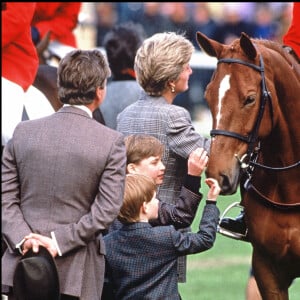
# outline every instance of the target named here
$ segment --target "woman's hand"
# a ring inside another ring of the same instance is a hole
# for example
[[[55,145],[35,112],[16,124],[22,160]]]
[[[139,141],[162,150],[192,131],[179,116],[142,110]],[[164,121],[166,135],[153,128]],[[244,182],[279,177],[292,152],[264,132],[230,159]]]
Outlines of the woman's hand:
[[[203,172],[207,165],[208,160],[207,151],[206,151],[202,148],[198,148],[192,152],[191,153],[189,156],[188,161],[188,174],[194,176],[201,176],[202,172]]]

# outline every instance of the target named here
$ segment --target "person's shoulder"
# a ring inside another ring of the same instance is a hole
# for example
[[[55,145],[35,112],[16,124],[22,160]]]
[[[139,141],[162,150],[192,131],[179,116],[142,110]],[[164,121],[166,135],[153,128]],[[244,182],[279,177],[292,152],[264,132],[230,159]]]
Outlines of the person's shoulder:
[[[188,110],[184,107],[176,104],[172,104],[171,106],[173,111],[177,111],[186,113],[187,112],[188,114]]]
[[[38,127],[42,125],[40,124],[48,123],[46,122],[52,119],[54,114],[49,114],[51,115],[44,116],[39,118],[28,120],[23,121],[18,123],[18,128],[25,128]]]
[[[24,120],[26,121],[19,122],[16,127],[14,131],[15,134],[21,131],[22,131],[26,130],[25,131],[29,129],[30,130],[31,128],[37,126],[33,124],[36,124],[37,120]]]
[[[102,126],[101,127],[101,132],[103,135],[104,136],[111,136],[117,138],[122,138],[124,137],[122,133],[105,125],[101,124],[98,121],[98,125]]]
[[[19,122],[14,131],[14,137],[23,139],[25,137],[29,134],[31,134],[36,132],[41,131],[41,128],[50,128],[53,126],[47,125],[51,123],[49,121],[52,117],[52,115],[50,115],[45,117],[29,120],[25,120],[21,122]]]
[[[113,144],[118,140],[122,140],[124,139],[124,135],[120,132],[105,125],[93,119],[91,120],[94,122],[90,122],[88,125],[88,129],[86,126],[86,131],[87,129],[89,133],[93,132],[93,138],[97,140],[97,139],[101,141],[105,141],[106,144]]]
[[[140,85],[138,84],[136,80],[115,80],[117,81],[112,81],[108,82],[107,87],[108,88],[113,88],[121,86],[121,87],[132,86],[136,86],[140,88],[141,89]],[[119,91],[122,92],[124,93],[124,91]]]
[[[172,234],[172,232],[176,231],[175,227],[172,225],[165,225],[163,226],[153,226],[151,229],[151,230],[154,235],[156,234],[160,235],[164,234],[162,235],[167,235]]]
[[[119,229],[117,229],[115,230],[109,231],[108,233],[103,236],[103,241],[104,239],[105,244],[109,244],[108,243],[116,241],[116,238],[120,233]]]
[[[137,107],[139,103],[138,104],[138,100],[136,101],[135,101],[124,108],[119,114],[119,115],[123,115],[127,113],[128,112],[132,111],[136,111],[137,110],[136,106]]]
[[[163,226],[153,226],[151,229],[151,239],[160,241],[160,244],[168,244],[172,243],[171,241],[175,238],[177,238],[178,234],[180,234],[178,230],[177,231],[173,225],[165,225]]]
[[[141,91],[141,88],[139,84],[134,80],[124,80],[122,81],[113,81],[107,84],[107,88],[106,97],[105,101],[100,105],[102,106],[105,104],[106,100],[110,98],[114,98],[114,99],[118,98],[119,101],[122,101],[122,99],[132,97],[133,93],[136,97],[135,100],[137,100],[140,95]]]
[[[178,105],[172,104],[173,105],[165,106],[164,107],[165,111],[167,111],[170,118],[179,118],[181,117],[188,118],[186,117],[190,118],[190,114],[188,110],[187,109],[183,107]]]

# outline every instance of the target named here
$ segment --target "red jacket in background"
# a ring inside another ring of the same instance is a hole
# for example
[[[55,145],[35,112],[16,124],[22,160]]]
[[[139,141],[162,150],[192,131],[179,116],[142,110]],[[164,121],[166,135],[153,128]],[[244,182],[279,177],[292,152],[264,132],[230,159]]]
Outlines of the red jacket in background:
[[[294,2],[293,5],[293,10],[292,21],[290,26],[287,32],[283,37],[283,41],[284,45],[290,46],[296,53],[300,59],[300,3],[298,2]]]
[[[36,5],[35,2],[28,3],[20,2],[6,2],[6,4],[2,10],[2,77],[3,77],[23,87],[25,92],[33,82],[37,72],[39,62],[35,46],[32,41],[30,26]]]
[[[51,29],[51,40],[56,40],[66,45],[71,46],[76,48],[77,46],[75,35],[73,34],[73,30],[77,27],[78,17],[80,10],[81,6],[81,2],[37,2],[36,6],[36,10],[32,22],[32,26],[36,27],[39,32],[41,38],[43,38],[46,33]]]

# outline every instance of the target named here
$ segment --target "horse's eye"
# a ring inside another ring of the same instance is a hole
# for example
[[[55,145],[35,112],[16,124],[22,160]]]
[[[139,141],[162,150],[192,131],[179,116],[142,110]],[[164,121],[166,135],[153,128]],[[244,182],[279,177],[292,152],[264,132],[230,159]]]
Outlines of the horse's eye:
[[[255,102],[255,96],[253,95],[249,96],[248,96],[244,102],[244,106],[246,106],[251,104]]]

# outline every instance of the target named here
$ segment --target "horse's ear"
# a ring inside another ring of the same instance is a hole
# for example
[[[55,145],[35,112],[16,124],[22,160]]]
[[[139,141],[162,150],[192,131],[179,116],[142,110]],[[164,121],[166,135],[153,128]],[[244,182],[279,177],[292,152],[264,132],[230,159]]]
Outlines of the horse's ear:
[[[250,58],[252,61],[257,56],[257,52],[255,47],[252,42],[250,38],[246,33],[242,32],[241,34],[240,41],[240,45],[242,49],[249,59]]]
[[[208,38],[207,36],[202,33],[198,31],[196,34],[196,39],[199,46],[204,52],[210,56],[212,56],[218,58],[218,55],[221,51],[223,47],[223,45],[218,42]]]

